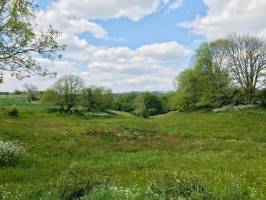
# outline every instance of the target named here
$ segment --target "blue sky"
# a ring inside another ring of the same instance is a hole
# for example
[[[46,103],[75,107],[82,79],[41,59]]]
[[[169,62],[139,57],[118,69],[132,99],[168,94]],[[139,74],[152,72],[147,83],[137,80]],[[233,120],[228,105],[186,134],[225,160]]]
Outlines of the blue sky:
[[[137,22],[131,20],[125,17],[117,19],[96,19],[95,22],[103,26],[108,32],[110,36],[109,40],[96,39],[89,33],[82,34],[81,37],[87,39],[91,44],[98,45],[105,45],[110,47],[115,46],[126,46],[132,48],[137,48],[142,45],[147,44],[154,43],[158,43],[170,41],[178,41],[183,44],[192,48],[198,47],[198,43],[194,43],[200,40],[204,40],[204,37],[191,34],[190,30],[177,26],[176,24],[183,21],[192,20],[198,15],[204,16],[206,13],[206,6],[202,0],[188,0],[184,2],[182,8],[178,8],[174,10],[169,10],[166,6],[162,6],[159,11],[150,15],[145,17]],[[53,0],[38,0],[37,3],[39,5],[39,9],[46,9]]]
[[[67,45],[67,49],[63,54],[63,58],[52,62],[46,59],[36,58],[42,66],[46,67],[50,70],[58,72],[58,77],[67,74],[75,74],[81,76],[87,85],[96,85],[111,88],[114,92],[158,90],[163,91],[174,90],[174,80],[177,74],[191,65],[191,58],[200,43],[222,37],[231,33],[254,33],[265,38],[266,32],[266,0],[261,0],[96,0],[37,0],[39,6],[36,12],[37,29],[44,29],[51,25],[62,33],[58,41]],[[21,89],[24,83],[31,83],[36,85],[39,89],[43,90],[50,86],[55,80],[43,80],[38,77],[18,81],[10,77],[0,86],[0,90],[11,91],[15,89]]]

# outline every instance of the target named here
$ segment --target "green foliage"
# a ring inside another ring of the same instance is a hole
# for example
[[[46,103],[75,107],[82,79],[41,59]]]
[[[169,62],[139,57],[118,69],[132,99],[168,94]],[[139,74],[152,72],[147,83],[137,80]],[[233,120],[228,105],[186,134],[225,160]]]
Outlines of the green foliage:
[[[42,102],[58,106],[60,112],[64,112],[67,113],[72,112],[72,108],[78,105],[79,101],[78,102],[78,98],[81,92],[84,87],[84,83],[82,79],[78,76],[72,75],[65,75],[57,80],[51,87],[51,88],[44,93],[42,100]]]
[[[139,94],[134,100],[134,107],[135,109],[133,113],[134,114],[137,116],[141,116],[142,117],[147,118],[150,116],[161,114],[167,112],[167,106],[163,98],[162,97],[152,93],[146,92],[147,93]]]
[[[89,194],[92,191],[93,187],[90,180],[83,177],[82,177],[74,172],[67,172],[61,176],[58,182],[57,189],[58,195],[60,200],[73,200],[78,199],[84,196]]]
[[[44,104],[57,106],[60,112],[69,113],[75,112],[80,113],[83,108],[90,112],[105,112],[109,109],[113,108],[113,95],[111,89],[106,89],[102,87],[95,87],[85,88],[83,81],[80,77],[71,75],[66,76],[62,77],[55,82],[50,89],[47,90],[42,94],[41,101]]]
[[[107,109],[111,109],[113,106],[113,95],[111,90],[110,89],[106,89],[102,87],[93,87],[89,88],[84,88],[80,98],[81,104],[83,107],[87,109],[87,111],[107,111]]]
[[[266,88],[263,89],[258,91],[257,94],[257,100],[260,106],[261,105],[262,107],[266,107]]]
[[[259,95],[255,98],[259,86],[264,86],[265,73],[262,72],[265,70],[265,43],[266,42],[255,36],[247,35],[238,35],[236,34],[225,38],[202,44],[198,49],[195,56],[193,67],[182,72],[177,78],[177,91],[174,99],[176,108],[180,110],[204,108],[218,108],[230,104],[236,105],[245,104],[251,104],[258,103],[263,104],[265,97]]]
[[[222,64],[223,60],[215,59],[216,54],[219,50],[221,43],[222,42],[218,40],[211,43],[206,43],[201,46],[197,51],[195,59],[195,64],[194,68],[185,70],[177,77],[177,81],[176,104],[179,109],[191,109],[209,107],[213,108],[220,107],[229,103],[230,103],[229,96],[229,75],[226,69],[222,68]]]
[[[35,6],[33,5],[33,1],[27,0],[13,0],[11,1],[1,1],[0,8],[1,9],[0,18],[5,20],[1,20],[0,25],[0,43],[1,47],[0,52],[0,69],[6,71],[10,72],[18,78],[21,79],[29,76],[33,74],[37,74],[43,76],[50,76],[54,77],[55,73],[51,73],[45,68],[41,67],[39,63],[33,58],[32,54],[37,54],[42,57],[50,59],[53,59],[59,56],[57,52],[64,50],[64,46],[58,44],[56,41],[60,33],[51,27],[45,32],[36,32],[34,29],[35,24],[33,23],[34,19],[34,12]]]
[[[151,92],[139,93],[131,92],[133,93],[124,93],[117,96],[115,100],[115,104],[114,108],[119,111],[129,112],[137,116],[147,118],[150,116],[152,116],[160,114],[165,113],[169,110],[168,108],[167,99],[164,95],[160,94],[156,94]]]
[[[242,105],[246,104],[246,100],[245,93],[242,89],[236,88],[231,88],[229,91],[229,95],[230,103],[233,105]]]
[[[17,117],[19,115],[19,111],[15,105],[10,105],[12,106],[3,106],[1,107],[1,111],[7,116],[13,117]]]
[[[117,98],[115,100],[115,109],[119,111],[130,112],[134,111],[134,100],[137,96],[137,94],[132,92],[133,93],[127,93],[119,94]]]

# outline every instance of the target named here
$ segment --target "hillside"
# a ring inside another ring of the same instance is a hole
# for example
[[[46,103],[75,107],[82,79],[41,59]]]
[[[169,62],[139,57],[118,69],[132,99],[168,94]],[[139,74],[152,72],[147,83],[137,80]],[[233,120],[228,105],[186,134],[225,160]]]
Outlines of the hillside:
[[[149,186],[156,181],[155,188],[152,192],[160,195],[166,191],[170,194],[173,189],[168,191],[167,187],[170,183],[165,177],[170,176],[177,177],[187,185],[176,190],[187,193],[187,199],[199,194],[196,199],[205,199],[207,193],[208,199],[265,199],[266,195],[266,136],[266,110],[252,109],[237,112],[215,113],[199,111],[198,112],[180,113],[174,112],[154,117],[146,120],[124,113],[117,112],[116,115],[102,116],[90,116],[68,115],[59,114],[37,103],[28,104],[18,97],[1,97],[0,102],[2,106],[9,104],[18,104],[19,117],[9,117],[0,113],[0,140],[17,140],[26,147],[26,155],[14,166],[0,166],[0,182],[3,199],[15,199],[20,195],[19,199],[53,199],[53,195],[58,191],[58,183],[64,174],[72,170],[82,177],[97,177],[97,180],[104,180],[109,183],[99,191],[94,188],[86,199],[115,199],[115,195],[120,195],[120,199],[155,199],[155,196],[146,194]],[[66,184],[66,191],[74,188]],[[118,193],[113,187],[120,188]],[[198,189],[202,187],[207,189]]]

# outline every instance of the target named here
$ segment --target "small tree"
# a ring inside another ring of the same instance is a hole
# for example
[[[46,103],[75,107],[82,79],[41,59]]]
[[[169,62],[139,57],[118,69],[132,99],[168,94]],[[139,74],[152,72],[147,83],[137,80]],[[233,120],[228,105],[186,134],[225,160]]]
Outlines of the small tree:
[[[137,93],[131,92],[132,93],[127,93],[119,94],[115,100],[115,109],[119,111],[130,112],[134,111],[134,107],[133,103],[135,98],[137,97]]]
[[[134,115],[139,116],[145,118],[149,118],[149,113],[147,108],[145,102],[144,96],[141,94],[139,94],[134,100],[134,110],[133,114],[136,114]]]
[[[105,111],[113,106],[113,95],[111,90],[103,88],[104,87],[92,87],[88,88],[85,88],[82,93],[81,99],[81,103],[83,107],[84,107],[89,111]]]
[[[58,106],[60,112],[67,112],[65,113],[71,112],[71,109],[78,104],[78,98],[81,93],[81,92],[84,87],[84,83],[82,79],[78,76],[72,75],[65,75],[57,80],[52,86],[51,88],[44,93],[42,100],[42,102],[46,102]]]
[[[161,114],[166,112],[167,111],[167,107],[166,103],[161,96],[159,96],[153,93],[147,92],[145,93],[140,94],[134,99],[134,103],[133,104],[135,109],[133,113],[138,116],[143,116],[141,117],[147,118],[150,116]]]
[[[94,98],[92,88],[84,88],[82,92],[81,101],[81,105],[87,109],[87,111],[90,111],[88,112],[92,111],[94,102],[95,101]]]
[[[30,103],[34,100],[36,100],[39,92],[38,91],[37,87],[31,84],[24,84],[25,93],[27,97],[27,101]]]

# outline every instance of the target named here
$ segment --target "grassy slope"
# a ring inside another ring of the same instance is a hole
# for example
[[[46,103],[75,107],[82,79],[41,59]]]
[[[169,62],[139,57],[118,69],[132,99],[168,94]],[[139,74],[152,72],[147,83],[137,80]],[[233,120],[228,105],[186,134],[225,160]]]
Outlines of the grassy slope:
[[[176,173],[196,177],[206,184],[217,194],[226,192],[228,185],[236,183],[248,187],[260,196],[262,194],[266,195],[266,136],[266,110],[250,110],[232,113],[206,113],[202,112],[182,113],[175,112],[145,120],[123,113],[108,117],[92,117],[70,116],[52,113],[48,113],[45,107],[37,104],[29,105],[20,98],[9,99],[1,97],[0,104],[17,104],[21,115],[17,118],[11,118],[0,114],[0,139],[7,140],[19,140],[25,144],[29,155],[15,167],[0,167],[0,183],[7,190],[14,190],[18,188],[27,188],[35,186],[45,190],[74,162],[87,164],[92,170],[110,175],[112,180],[113,184],[130,187],[135,184],[142,186],[167,172]]]

